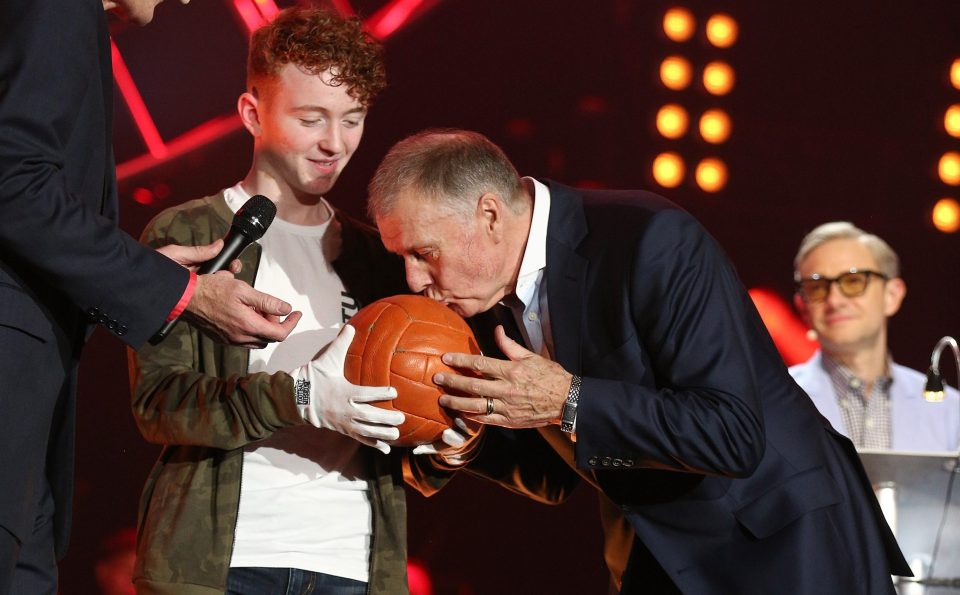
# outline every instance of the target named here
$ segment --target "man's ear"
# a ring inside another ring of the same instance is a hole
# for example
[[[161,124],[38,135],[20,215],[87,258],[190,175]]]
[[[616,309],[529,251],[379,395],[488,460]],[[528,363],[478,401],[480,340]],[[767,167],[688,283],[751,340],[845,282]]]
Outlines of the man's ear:
[[[804,323],[806,324],[808,328],[812,328],[812,326],[809,311],[806,303],[800,295],[799,293],[794,293],[793,298],[794,305]]]
[[[492,234],[495,240],[499,240],[502,236],[503,230],[503,214],[504,204],[495,193],[490,192],[486,192],[477,200],[476,214],[483,222],[484,228],[487,232]]]
[[[240,118],[245,128],[255,137],[259,136],[261,131],[261,126],[259,113],[260,103],[255,87],[252,92],[244,92],[238,99],[237,107]]]
[[[884,312],[885,316],[890,317],[894,315],[900,308],[907,291],[905,283],[901,278],[897,277],[889,280],[885,283],[884,290]]]

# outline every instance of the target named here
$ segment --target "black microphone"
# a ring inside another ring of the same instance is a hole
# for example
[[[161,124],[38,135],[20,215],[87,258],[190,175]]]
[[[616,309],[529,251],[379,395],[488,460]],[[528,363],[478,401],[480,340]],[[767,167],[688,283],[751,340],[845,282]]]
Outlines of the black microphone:
[[[262,195],[254,195],[236,212],[229,231],[224,239],[224,246],[217,256],[201,265],[196,271],[198,275],[214,273],[227,267],[248,245],[262,237],[276,216],[276,206],[274,202]],[[166,322],[149,340],[150,344],[155,345],[162,341],[169,333],[178,320],[178,318]]]

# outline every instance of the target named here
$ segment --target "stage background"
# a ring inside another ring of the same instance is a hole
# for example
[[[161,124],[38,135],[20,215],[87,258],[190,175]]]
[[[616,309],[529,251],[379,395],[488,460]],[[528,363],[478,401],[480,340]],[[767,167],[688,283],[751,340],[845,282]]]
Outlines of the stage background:
[[[949,64],[960,55],[960,3],[949,1],[747,2],[448,0],[435,2],[385,40],[390,86],[369,113],[363,143],[328,199],[349,212],[362,217],[366,182],[391,143],[428,126],[477,129],[502,145],[523,174],[600,187],[653,189],[677,202],[700,219],[732,258],[746,286],[767,288],[789,302],[792,295],[792,257],[803,234],[828,220],[848,220],[887,239],[900,254],[909,294],[889,330],[893,355],[898,362],[923,370],[938,337],[959,334],[958,234],[942,234],[930,224],[930,209],[937,198],[959,194],[938,180],[935,166],[943,151],[960,149],[960,141],[943,132],[943,111],[960,97],[948,80]],[[437,593],[604,593],[607,580],[594,495],[584,487],[561,507],[540,506],[468,477],[458,477],[446,491],[429,500],[410,494],[410,553],[427,567]],[[92,566],[106,535],[134,524],[140,488],[159,449],[142,441],[131,419],[125,353],[120,343],[97,330],[84,355],[80,388],[76,507],[72,547],[62,566],[62,595],[95,593]],[[229,1],[197,0],[185,7],[171,1],[159,6],[155,22],[143,30],[117,25],[113,36],[162,138],[174,139],[206,121],[231,115],[243,86],[246,34]],[[145,169],[121,168],[122,227],[136,236],[161,209],[217,191],[243,177],[249,165],[251,140],[240,128],[184,154]],[[667,101],[681,103],[694,115],[715,106],[730,113],[734,133],[726,143],[711,147],[692,134],[677,142],[660,138],[653,125],[656,110]],[[731,175],[727,187],[708,195],[689,180],[674,190],[657,187],[650,175],[651,160],[663,150],[676,150],[691,164],[708,155],[724,159]],[[724,59],[735,69],[736,85],[727,96],[711,97],[696,84],[682,92],[664,90],[657,76],[660,61],[671,53],[688,57],[697,71],[709,60]],[[660,26],[664,10],[673,5],[687,6],[701,22],[719,10],[739,21],[739,40],[723,51],[705,44],[701,32],[684,44],[667,41]],[[132,117],[117,93],[115,136],[118,163],[132,163],[146,151]],[[374,15],[387,2],[356,1],[349,4],[363,17]]]

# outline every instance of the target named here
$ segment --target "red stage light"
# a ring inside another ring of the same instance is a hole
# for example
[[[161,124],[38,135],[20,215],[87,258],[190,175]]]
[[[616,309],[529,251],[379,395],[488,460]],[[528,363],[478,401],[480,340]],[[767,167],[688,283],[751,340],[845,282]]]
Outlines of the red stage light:
[[[127,67],[114,41],[111,38],[112,65],[114,78],[130,112],[151,156],[160,160],[167,155],[167,149]]]
[[[366,21],[365,26],[372,36],[383,41],[410,20],[416,12],[425,7],[429,0],[394,0],[379,10]]]
[[[408,582],[408,587],[410,595],[433,595],[432,581],[426,568],[422,563],[412,558],[408,560],[407,568]]]
[[[782,358],[788,366],[804,362],[810,358],[819,346],[818,342],[809,340],[806,335],[807,329],[785,300],[769,289],[755,288],[749,290],[749,294],[755,305]]]

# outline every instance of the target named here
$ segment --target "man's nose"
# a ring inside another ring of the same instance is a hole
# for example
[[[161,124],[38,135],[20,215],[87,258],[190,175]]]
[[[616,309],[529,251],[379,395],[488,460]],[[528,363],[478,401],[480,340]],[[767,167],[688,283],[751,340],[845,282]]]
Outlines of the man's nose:
[[[824,300],[829,306],[834,306],[841,302],[850,299],[842,293],[838,282],[834,281],[828,285],[827,294]]]
[[[431,283],[430,274],[415,264],[408,262],[405,264],[407,285],[415,293],[422,293]]]
[[[335,155],[340,154],[343,150],[343,139],[341,130],[339,124],[335,123],[331,123],[330,125],[326,126],[319,142],[320,148],[326,152]]]

